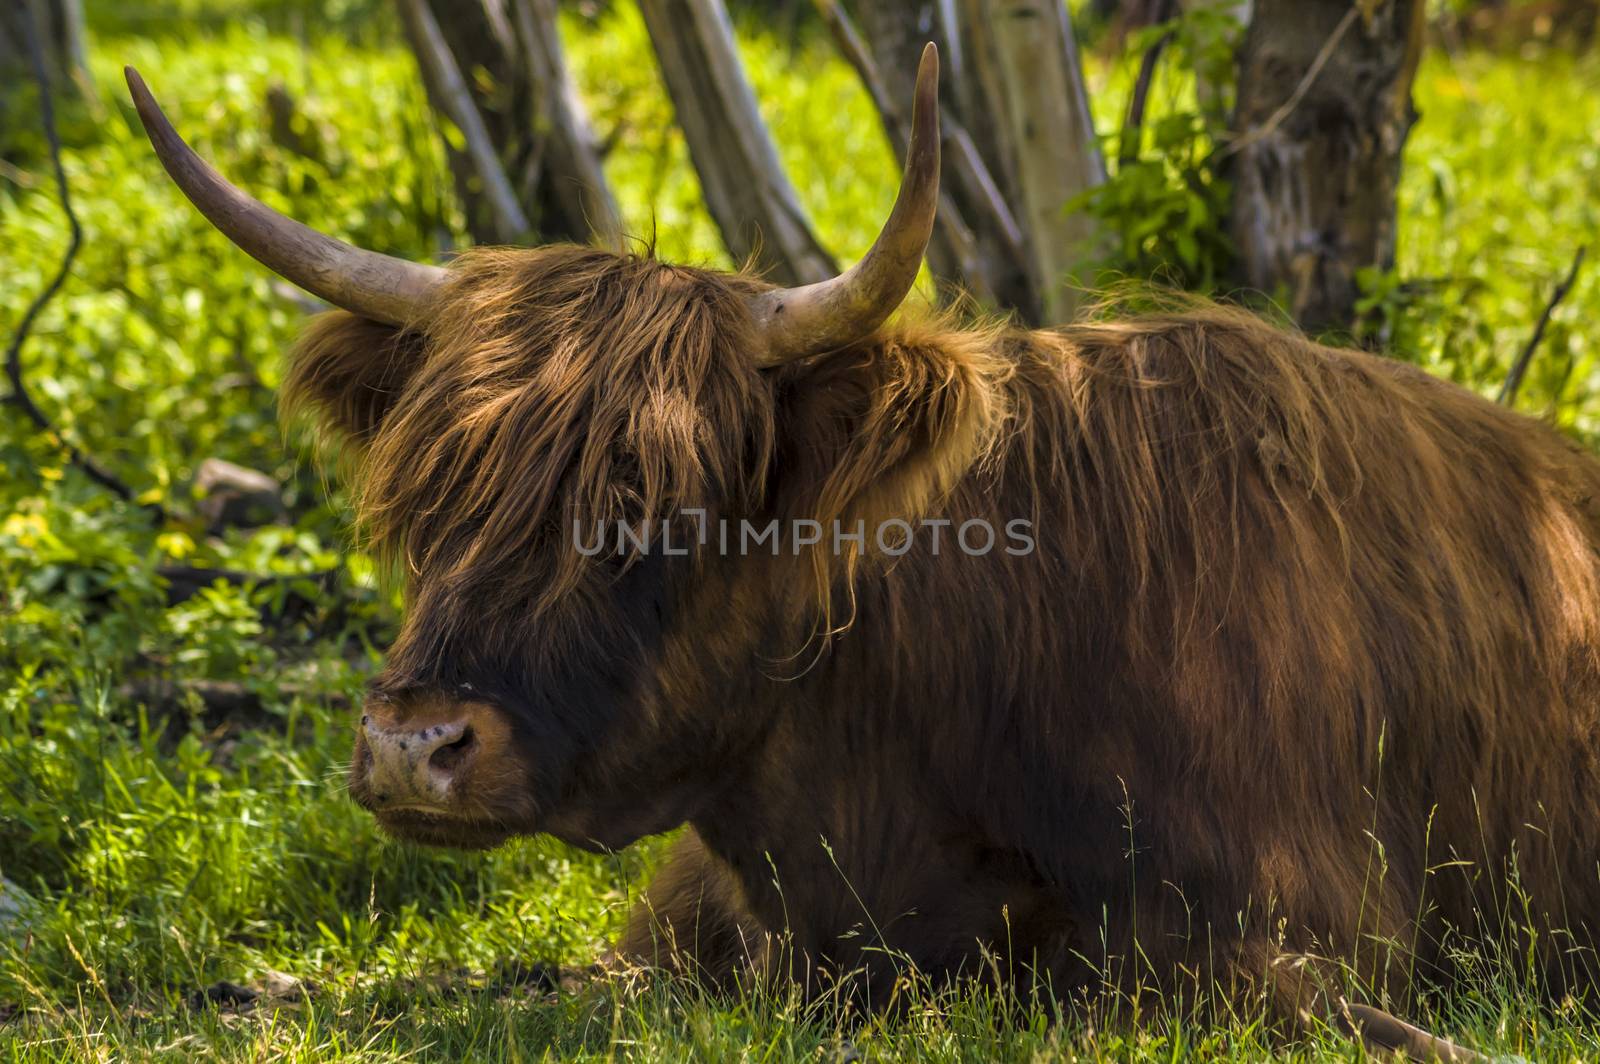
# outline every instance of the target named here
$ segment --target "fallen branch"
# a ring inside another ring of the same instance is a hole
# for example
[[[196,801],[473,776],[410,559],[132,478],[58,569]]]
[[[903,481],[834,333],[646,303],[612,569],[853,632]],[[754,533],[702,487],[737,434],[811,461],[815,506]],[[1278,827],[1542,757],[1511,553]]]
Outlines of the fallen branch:
[[[1587,246],[1579,246],[1565,279],[1553,291],[1541,314],[1531,337],[1509,371],[1498,396],[1498,402],[1509,406],[1514,404],[1527,370],[1555,309],[1569,293],[1575,282],[1586,254]]]
[[[69,460],[93,480],[126,501],[134,500],[134,493],[127,484],[100,465],[81,448],[64,438],[33,398],[26,385],[21,353],[38,315],[64,284],[81,245],[82,231],[73,207],[61,157],[61,145],[55,117],[50,80],[45,69],[37,27],[32,16],[26,14],[20,19],[28,49],[34,77],[39,87],[41,117],[50,152],[58,198],[69,225],[69,242],[59,267],[51,280],[27,308],[6,351],[5,370],[11,389],[8,399],[43,433],[65,452]],[[160,507],[152,507],[159,515]]]

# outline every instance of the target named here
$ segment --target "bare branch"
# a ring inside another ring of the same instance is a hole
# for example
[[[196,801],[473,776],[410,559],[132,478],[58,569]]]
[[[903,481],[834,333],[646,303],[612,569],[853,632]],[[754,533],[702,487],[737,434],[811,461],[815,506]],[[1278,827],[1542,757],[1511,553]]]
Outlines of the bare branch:
[[[1409,1059],[1440,1061],[1450,1064],[1490,1064],[1490,1058],[1425,1031],[1376,1008],[1350,1003],[1341,998],[1334,1019],[1335,1025],[1347,1035],[1363,1043],[1369,1051],[1381,1053],[1397,1053]]]
[[[1021,262],[1026,254],[1025,241],[1021,227],[1006,202],[1004,196],[967,130],[952,118],[944,118],[944,141],[956,178],[966,191],[970,200],[982,203],[988,212],[1007,253],[1016,261]]]
[[[815,0],[815,7],[829,29],[840,51],[856,72],[879,114],[890,137],[897,158],[903,160],[909,140],[909,134],[902,113],[890,93],[864,40],[837,0]]]
[[[1006,252],[1019,263],[1024,253],[1020,229],[967,132],[950,113],[941,114],[942,142],[953,180],[961,186],[970,205],[989,214]],[[864,38],[837,0],[815,0],[815,7],[830,30],[842,55],[857,73],[874,104],[898,160],[903,164],[909,140],[909,130],[902,107],[893,95]],[[981,301],[994,301],[996,285],[977,247],[977,239],[953,196],[946,190],[942,192],[937,220],[938,234],[961,274],[961,281]]]
[[[400,10],[414,41],[425,84],[440,110],[459,128],[466,144],[466,153],[483,184],[485,196],[495,220],[498,239],[508,243],[526,236],[532,227],[518,200],[463,76],[434,17],[425,0],[399,0]]]
[[[1140,151],[1143,125],[1148,96],[1160,57],[1175,35],[1171,28],[1159,35],[1144,53],[1119,138],[1118,164],[1126,165],[1137,161]],[[1156,23],[1166,22],[1175,16],[1175,0],[1162,0],[1155,18]]]
[[[739,59],[731,26],[721,0],[641,0],[640,7],[709,209],[734,260],[759,262],[773,281],[789,287],[834,277],[838,269],[809,227],[795,191],[784,172]]]
[[[93,480],[124,500],[132,501],[135,495],[128,485],[100,465],[82,449],[62,436],[27,390],[21,353],[38,315],[64,284],[81,245],[82,230],[71,203],[70,192],[61,158],[61,145],[55,117],[51,83],[45,66],[39,30],[31,14],[25,11],[20,20],[36,82],[39,88],[41,117],[50,152],[58,198],[69,227],[69,242],[58,270],[46,286],[27,308],[6,351],[5,370],[12,390],[8,397],[38,429],[64,450],[69,460]],[[159,516],[161,508],[151,507]]]
[[[1566,297],[1575,283],[1586,254],[1587,246],[1580,246],[1576,252],[1570,268],[1563,281],[1557,285],[1544,307],[1529,341],[1510,369],[1497,398],[1498,402],[1509,406],[1514,404],[1527,370],[1555,309]]]
[[[555,195],[565,203],[565,214],[586,219],[591,233],[603,243],[615,243],[623,235],[620,215],[601,166],[602,155],[575,95],[560,46],[555,0],[529,0],[514,5],[515,35],[523,51],[532,80],[544,88],[540,103],[549,126],[549,172]]]

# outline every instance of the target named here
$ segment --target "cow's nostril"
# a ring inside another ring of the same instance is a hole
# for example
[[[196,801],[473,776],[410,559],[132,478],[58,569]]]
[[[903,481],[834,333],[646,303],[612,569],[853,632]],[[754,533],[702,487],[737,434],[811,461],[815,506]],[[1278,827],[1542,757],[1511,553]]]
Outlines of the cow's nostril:
[[[430,768],[441,773],[451,773],[458,767],[475,743],[475,737],[472,729],[468,726],[455,741],[442,745],[432,753],[429,759]]]

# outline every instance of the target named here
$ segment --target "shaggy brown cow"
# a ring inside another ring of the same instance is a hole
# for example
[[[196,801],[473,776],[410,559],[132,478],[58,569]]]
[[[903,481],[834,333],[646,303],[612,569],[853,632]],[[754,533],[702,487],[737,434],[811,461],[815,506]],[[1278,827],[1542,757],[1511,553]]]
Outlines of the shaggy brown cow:
[[[688,824],[617,948],[623,956],[693,965],[709,978],[848,971],[878,1001],[902,959],[937,977],[979,970],[1045,972],[1057,987],[1205,978],[1298,1001],[1326,966],[1282,962],[1302,953],[1341,962],[1371,985],[1417,973],[1448,980],[1450,935],[1529,935],[1555,987],[1578,985],[1600,916],[1600,463],[1550,429],[1397,362],[1314,344],[1238,312],[1210,307],[1039,331],[913,315],[883,324],[910,287],[931,225],[938,160],[931,54],[920,78],[915,141],[895,213],[868,258],[836,281],[788,292],[760,280],[577,246],[468,251],[446,270],[391,260],[311,233],[229,187],[179,140],[134,75],[139,110],[170,173],[215,224],[264,263],[346,309],[318,319],[293,356],[285,400],[314,413],[354,460],[360,527],[407,581],[405,624],[361,717],[349,790],[395,836],[464,847],[542,831],[580,846],[613,848]],[[593,530],[648,523],[674,538],[653,551],[592,549]],[[779,539],[745,540],[777,520]]]

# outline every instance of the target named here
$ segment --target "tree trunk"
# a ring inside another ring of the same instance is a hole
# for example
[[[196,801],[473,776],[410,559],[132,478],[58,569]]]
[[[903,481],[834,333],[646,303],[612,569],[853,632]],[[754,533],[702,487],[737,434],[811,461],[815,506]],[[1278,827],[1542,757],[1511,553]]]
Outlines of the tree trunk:
[[[709,209],[730,254],[738,261],[754,261],[772,281],[785,285],[808,284],[835,275],[835,263],[813,235],[797,196],[781,166],[737,54],[732,29],[721,0],[640,0],[640,7]]]
[[[1395,256],[1396,198],[1403,145],[1415,117],[1410,90],[1421,48],[1425,14],[1424,0],[1395,0],[1360,6],[1351,0],[1257,0],[1239,59],[1238,94],[1227,168],[1234,185],[1230,229],[1239,254],[1240,282],[1284,299],[1298,322],[1309,331],[1344,330],[1354,324],[1358,271],[1364,267],[1390,268]]]
[[[1090,218],[1065,211],[1067,201],[1104,181],[1105,171],[1089,115],[1077,49],[1065,7],[1059,0],[861,0],[855,6],[891,99],[909,99],[915,71],[914,57],[927,39],[937,41],[944,59],[941,98],[945,119],[944,186],[963,226],[971,233],[973,254],[963,267],[949,238],[929,250],[936,274],[969,286],[1033,324],[1070,319],[1077,306],[1077,293],[1066,283],[1074,268],[1096,256],[1098,237]]]
[[[0,0],[0,154],[4,154],[17,132],[39,132],[38,89],[28,42],[36,40],[56,104],[92,91],[86,64],[84,18],[81,0]]]
[[[398,0],[402,19],[433,107],[459,130],[463,144],[449,144],[451,165],[472,236],[478,244],[531,241],[617,242],[622,227],[587,121],[569,80],[560,46],[555,0]]]
[[[1029,271],[1046,323],[1070,320],[1081,302],[1073,283],[1082,267],[1100,257],[1100,238],[1092,217],[1066,209],[1070,200],[1105,182],[1106,173],[1088,108],[1088,97],[1068,13],[1062,0],[962,0],[966,61],[973,69],[972,81],[993,123],[996,156],[1006,165],[1017,194],[1015,206],[1027,242]]]

